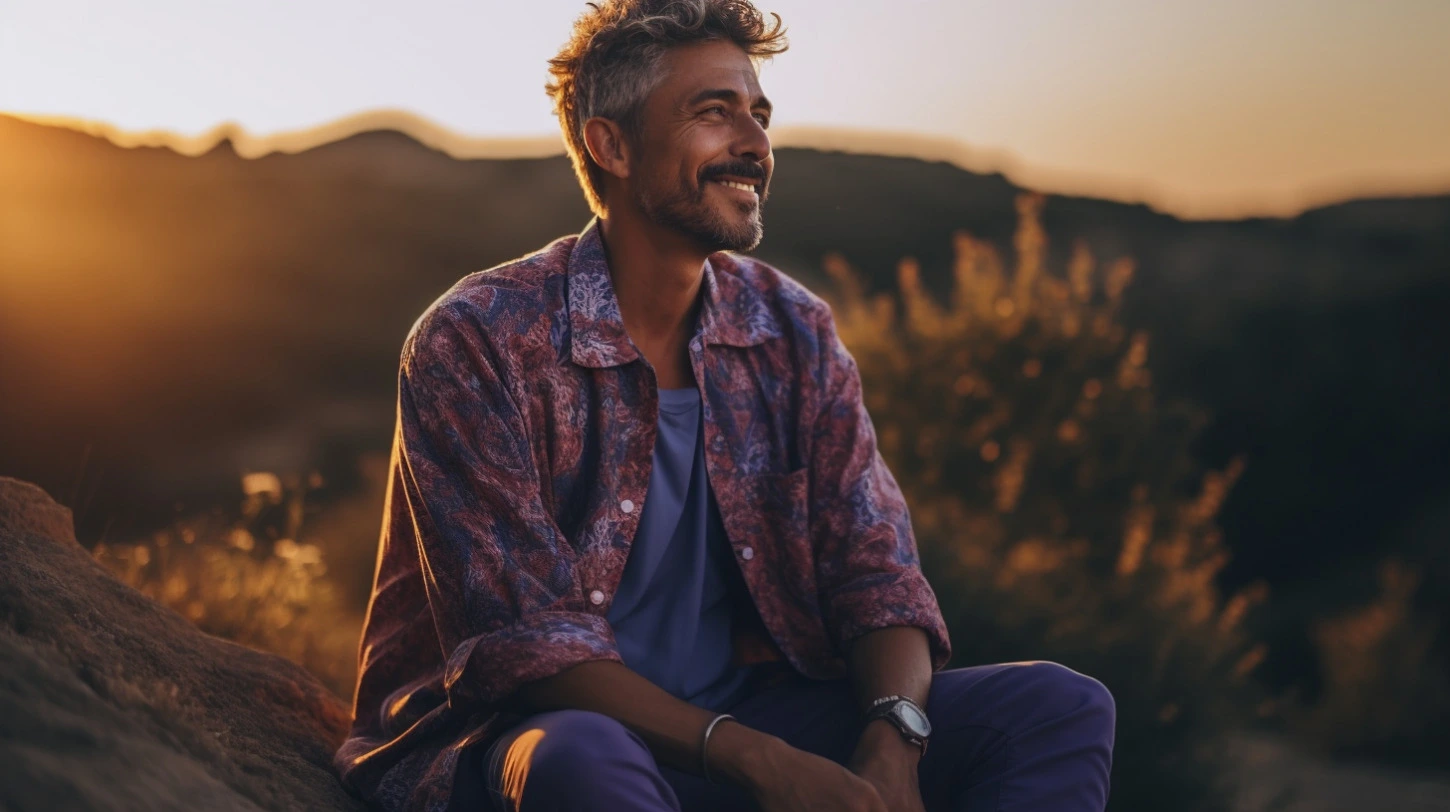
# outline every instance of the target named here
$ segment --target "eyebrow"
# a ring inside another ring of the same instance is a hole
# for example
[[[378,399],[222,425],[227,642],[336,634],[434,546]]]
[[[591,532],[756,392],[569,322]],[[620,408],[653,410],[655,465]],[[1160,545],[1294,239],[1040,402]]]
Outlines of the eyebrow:
[[[730,102],[737,102],[741,97],[737,90],[726,88],[707,89],[698,93],[688,101],[687,106],[692,107],[707,100],[718,100]],[[757,98],[752,104],[751,109],[763,108],[767,113],[773,112],[773,106],[769,99],[762,95]]]

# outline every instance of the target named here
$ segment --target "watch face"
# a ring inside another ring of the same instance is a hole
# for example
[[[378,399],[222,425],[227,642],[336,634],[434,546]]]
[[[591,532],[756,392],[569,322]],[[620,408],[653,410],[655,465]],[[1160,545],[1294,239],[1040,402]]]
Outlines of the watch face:
[[[898,719],[915,735],[925,738],[930,734],[931,728],[930,724],[926,717],[913,706],[904,702],[897,705],[894,712]]]

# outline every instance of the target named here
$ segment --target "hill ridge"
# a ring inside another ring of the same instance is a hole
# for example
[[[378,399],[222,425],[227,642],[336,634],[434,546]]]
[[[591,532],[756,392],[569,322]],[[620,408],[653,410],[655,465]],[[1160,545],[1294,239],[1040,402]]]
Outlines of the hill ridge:
[[[1049,194],[1144,206],[1156,212],[1187,220],[1230,221],[1261,219],[1292,219],[1310,211],[1365,199],[1436,197],[1450,193],[1450,178],[1422,179],[1413,189],[1400,180],[1362,180],[1353,191],[1347,184],[1302,191],[1295,200],[1242,206],[1234,213],[1221,203],[1186,204],[1192,196],[1167,194],[1148,180],[1105,177],[1031,164],[1009,150],[976,146],[951,137],[877,129],[800,125],[773,128],[772,141],[777,148],[802,148],[861,155],[906,158],[945,163],[976,174],[1001,175],[1017,186]],[[190,157],[201,156],[226,143],[242,158],[254,159],[277,153],[298,154],[369,132],[394,131],[434,150],[459,160],[541,158],[564,154],[564,144],[558,136],[472,136],[460,133],[427,117],[406,110],[374,108],[310,127],[258,136],[235,121],[223,122],[200,134],[189,136],[163,129],[131,130],[106,122],[75,117],[36,115],[0,111],[0,117],[85,133],[124,148],[159,147]]]

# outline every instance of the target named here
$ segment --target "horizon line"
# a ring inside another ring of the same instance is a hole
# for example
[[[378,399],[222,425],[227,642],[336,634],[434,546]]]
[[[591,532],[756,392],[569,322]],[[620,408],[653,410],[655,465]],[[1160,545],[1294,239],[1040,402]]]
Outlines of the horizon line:
[[[1256,201],[1205,200],[1200,196],[1168,192],[1146,180],[1108,177],[1028,164],[1009,150],[977,147],[950,137],[886,130],[800,125],[771,129],[772,147],[803,148],[946,163],[976,174],[1000,174],[1019,187],[1052,195],[1093,198],[1143,207],[1184,220],[1237,220],[1294,217],[1313,209],[1364,198],[1426,197],[1450,194],[1450,178],[1381,179],[1325,184],[1271,200],[1263,197]],[[372,109],[304,128],[257,136],[235,121],[225,121],[193,137],[163,129],[129,130],[97,119],[0,111],[1,115],[36,124],[79,131],[123,148],[165,148],[187,157],[201,156],[227,141],[240,158],[255,159],[274,153],[297,154],[367,132],[393,131],[458,160],[545,158],[566,154],[562,136],[473,136],[460,133],[422,115],[399,109]]]

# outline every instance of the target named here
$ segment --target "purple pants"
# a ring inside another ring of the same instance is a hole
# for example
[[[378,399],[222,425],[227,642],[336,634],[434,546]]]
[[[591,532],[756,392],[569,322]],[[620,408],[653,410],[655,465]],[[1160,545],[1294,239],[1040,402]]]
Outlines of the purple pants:
[[[1103,810],[1108,795],[1115,712],[1111,695],[1100,682],[1052,662],[1027,662],[942,670],[934,674],[926,712],[934,728],[931,743],[919,766],[919,783],[927,812],[1001,812]],[[702,777],[657,764],[643,740],[614,719],[591,711],[567,710],[535,714],[504,734],[492,747],[462,762],[454,808],[471,812],[560,812],[576,810],[644,810],[648,812],[707,812],[757,809],[748,792],[732,785],[707,783]],[[784,682],[752,693],[729,710],[740,723],[779,737],[794,747],[846,764],[862,729],[848,680],[812,681],[794,674]],[[533,749],[528,759],[512,758],[518,767],[509,780],[510,787],[522,785],[521,802],[505,797],[503,769],[510,748]]]

